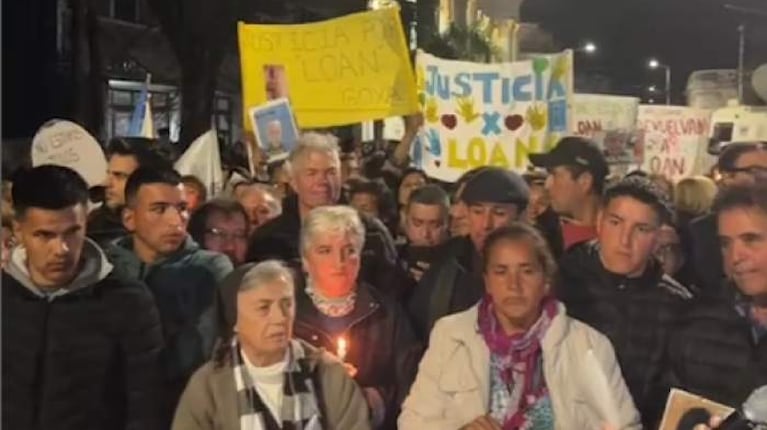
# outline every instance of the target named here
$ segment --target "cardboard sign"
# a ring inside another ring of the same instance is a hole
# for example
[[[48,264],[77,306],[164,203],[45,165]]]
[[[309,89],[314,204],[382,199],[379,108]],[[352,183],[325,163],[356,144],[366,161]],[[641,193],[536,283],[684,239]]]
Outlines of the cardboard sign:
[[[673,181],[677,181],[684,177],[704,173],[707,158],[706,154],[711,111],[678,106],[640,105],[638,113],[638,127],[644,134],[644,158],[641,169],[652,174],[662,174]]]
[[[700,418],[707,420],[706,416],[710,416],[717,415],[723,417],[727,416],[735,410],[731,407],[720,404],[677,388],[673,388],[670,393],[659,430],[671,430],[686,429],[690,428],[690,422],[699,422]]]
[[[250,118],[258,146],[266,153],[270,162],[286,158],[289,153],[295,146],[298,139],[298,130],[289,101],[283,97],[250,110]]]
[[[595,138],[598,134],[613,131],[619,131],[626,132],[634,130],[636,126],[639,99],[634,97],[628,97],[592,94],[575,94],[573,100],[573,134],[589,138]]]
[[[393,7],[379,10],[353,14],[317,23],[290,25],[255,25],[239,23],[238,28],[243,94],[243,111],[247,117],[251,109],[274,99],[286,97],[290,100],[301,128],[316,128],[350,124],[368,120],[410,114],[417,111],[414,79],[398,8]],[[251,121],[245,117],[244,128],[251,129]]]
[[[106,180],[107,162],[103,150],[95,138],[83,128],[74,122],[58,119],[54,119],[47,122],[38,130],[33,139],[31,150],[32,165],[36,167],[41,165],[50,164],[58,165],[70,168],[76,171],[83,177],[90,187],[102,184]]]
[[[487,64],[445,60],[423,52],[418,52],[416,74],[419,101],[425,118],[424,130],[414,145],[413,161],[431,176],[444,181],[455,181],[462,173],[477,167],[491,165],[522,171],[529,165],[528,154],[547,151],[570,130],[570,106],[572,95],[572,52],[567,51],[554,55],[537,57],[531,60],[508,63]]]

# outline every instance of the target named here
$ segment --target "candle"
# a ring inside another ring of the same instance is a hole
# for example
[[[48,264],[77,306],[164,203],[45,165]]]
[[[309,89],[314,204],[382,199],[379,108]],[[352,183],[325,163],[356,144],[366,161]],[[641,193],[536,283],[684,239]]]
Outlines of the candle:
[[[339,337],[337,341],[337,353],[336,355],[343,361],[345,360],[347,352],[347,347],[348,347],[346,339],[343,337]]]

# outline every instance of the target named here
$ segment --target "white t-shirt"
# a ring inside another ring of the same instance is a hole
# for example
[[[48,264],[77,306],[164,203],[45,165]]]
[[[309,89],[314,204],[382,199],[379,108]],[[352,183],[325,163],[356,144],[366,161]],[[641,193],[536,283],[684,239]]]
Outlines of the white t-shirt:
[[[271,413],[277,423],[281,425],[281,412],[283,397],[284,375],[288,358],[287,353],[282,361],[266,367],[257,367],[251,363],[245,354],[242,354],[245,366],[256,388],[258,394]]]

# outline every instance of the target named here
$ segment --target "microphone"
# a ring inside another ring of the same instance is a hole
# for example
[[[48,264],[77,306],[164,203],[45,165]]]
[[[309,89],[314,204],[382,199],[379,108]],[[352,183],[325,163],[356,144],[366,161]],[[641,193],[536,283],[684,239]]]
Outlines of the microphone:
[[[759,428],[756,426],[767,426],[767,384],[754,390],[749,396],[741,408],[733,412],[723,421],[717,430],[745,430]]]

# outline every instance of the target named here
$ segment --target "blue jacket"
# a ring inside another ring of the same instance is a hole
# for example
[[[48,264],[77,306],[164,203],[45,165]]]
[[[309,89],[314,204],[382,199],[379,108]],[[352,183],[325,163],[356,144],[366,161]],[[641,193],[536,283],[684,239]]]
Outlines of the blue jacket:
[[[133,250],[132,238],[128,236],[113,241],[106,249],[107,255],[118,271],[124,275],[145,283],[154,296],[159,312],[167,347],[166,354],[166,377],[169,382],[174,382],[184,385],[193,372],[209,358],[215,337],[215,323],[212,306],[219,281],[233,269],[230,260],[225,255],[201,249],[189,236],[177,252],[158,262],[151,264],[141,262]]]

